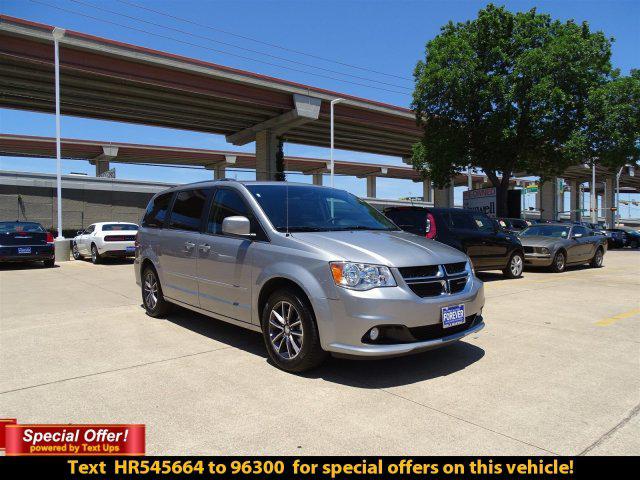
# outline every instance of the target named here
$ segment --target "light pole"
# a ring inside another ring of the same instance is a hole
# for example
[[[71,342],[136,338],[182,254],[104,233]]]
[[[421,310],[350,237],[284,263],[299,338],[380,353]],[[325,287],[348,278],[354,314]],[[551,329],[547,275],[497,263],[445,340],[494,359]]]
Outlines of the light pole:
[[[330,186],[334,188],[334,173],[335,169],[334,164],[334,105],[342,101],[342,98],[336,98],[330,102]]]
[[[626,166],[622,166],[617,173],[616,178],[616,182],[615,205],[616,209],[614,217],[615,221],[613,227],[617,226],[620,222],[620,207],[619,203],[620,199],[620,178],[623,170]]]
[[[57,174],[56,178],[57,192],[57,228],[58,232],[57,239],[62,241],[64,238],[62,232],[62,206],[61,183],[61,161],[60,116],[60,86],[59,63],[59,40],[63,38],[65,34],[65,29],[55,27],[52,33],[54,41],[55,80],[55,114],[56,136],[56,166]]]
[[[597,198],[595,188],[596,190],[596,165],[594,160],[592,163],[592,170],[591,195],[591,222],[595,224],[597,221]]]

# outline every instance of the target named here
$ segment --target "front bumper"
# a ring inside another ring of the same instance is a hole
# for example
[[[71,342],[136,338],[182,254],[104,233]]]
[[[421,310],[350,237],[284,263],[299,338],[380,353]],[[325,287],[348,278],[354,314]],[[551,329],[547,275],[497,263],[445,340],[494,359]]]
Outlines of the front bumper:
[[[525,253],[525,265],[534,266],[550,266],[553,260],[551,254],[547,254]]]
[[[431,297],[420,297],[411,291],[403,282],[397,287],[377,288],[363,292],[338,288],[338,299],[326,299],[326,310],[316,311],[322,346],[327,351],[339,354],[370,357],[377,356],[390,356],[431,349],[453,342],[484,327],[481,314],[484,303],[484,288],[482,282],[473,275],[462,292]],[[456,330],[448,336],[445,329],[442,337],[399,343],[364,343],[363,336],[373,327],[382,327],[397,326],[409,329],[441,325],[441,308],[461,304],[465,305],[465,317],[474,317],[475,320],[467,330]]]

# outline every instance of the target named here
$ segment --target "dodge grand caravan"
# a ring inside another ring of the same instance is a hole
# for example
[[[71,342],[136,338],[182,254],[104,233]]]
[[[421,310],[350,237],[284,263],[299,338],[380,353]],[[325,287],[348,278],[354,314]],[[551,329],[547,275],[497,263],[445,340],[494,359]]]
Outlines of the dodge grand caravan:
[[[150,201],[137,237],[135,265],[136,281],[141,288],[144,307],[151,317],[164,316],[173,304],[262,333],[269,356],[279,368],[297,372],[315,367],[330,353],[343,356],[376,357],[401,355],[446,345],[484,328],[482,310],[484,303],[483,283],[476,278],[467,256],[451,247],[404,232],[371,206],[350,193],[333,188],[280,182],[241,182],[223,180],[179,186],[158,194]]]

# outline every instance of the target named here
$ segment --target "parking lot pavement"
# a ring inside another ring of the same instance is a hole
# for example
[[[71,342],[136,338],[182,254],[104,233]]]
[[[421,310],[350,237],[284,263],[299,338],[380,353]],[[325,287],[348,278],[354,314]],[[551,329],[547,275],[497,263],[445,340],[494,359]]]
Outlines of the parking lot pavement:
[[[16,417],[21,423],[146,423],[148,453],[155,454],[640,454],[640,251],[609,251],[603,269],[577,268],[561,274],[527,270],[523,279],[505,280],[498,274],[482,274],[486,287],[485,330],[450,347],[405,358],[370,361],[333,360],[304,377],[285,373],[269,364],[259,335],[181,309],[162,321],[144,315],[130,262],[92,266],[89,262],[66,262],[53,269],[0,267],[0,417]]]

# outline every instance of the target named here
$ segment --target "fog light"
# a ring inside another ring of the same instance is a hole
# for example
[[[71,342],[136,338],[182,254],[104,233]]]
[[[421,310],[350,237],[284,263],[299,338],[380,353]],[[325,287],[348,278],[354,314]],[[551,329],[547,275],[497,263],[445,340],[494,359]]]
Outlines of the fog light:
[[[379,329],[376,327],[375,327],[371,329],[369,335],[370,339],[373,341],[377,340],[379,336]]]

